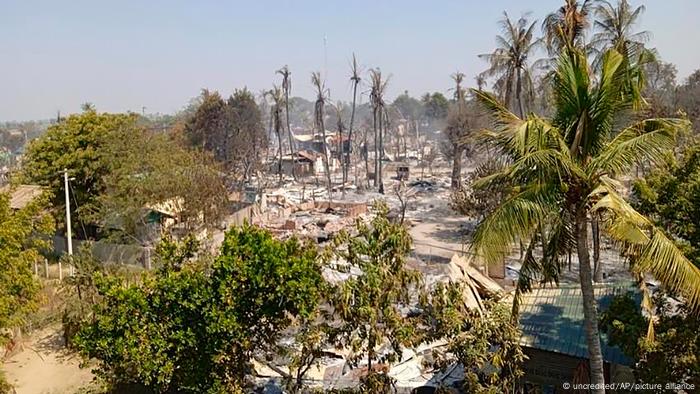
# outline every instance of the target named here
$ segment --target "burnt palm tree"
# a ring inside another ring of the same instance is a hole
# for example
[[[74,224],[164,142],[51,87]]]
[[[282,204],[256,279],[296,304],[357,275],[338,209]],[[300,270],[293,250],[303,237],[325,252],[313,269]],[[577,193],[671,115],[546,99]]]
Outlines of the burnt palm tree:
[[[602,0],[595,10],[597,19],[594,25],[597,32],[593,35],[591,45],[599,51],[601,55],[608,49],[613,49],[620,53],[624,59],[632,59],[641,55],[644,50],[644,45],[649,39],[650,33],[646,31],[634,32],[634,27],[638,22],[641,15],[645,10],[645,6],[639,6],[633,9],[630,5],[627,0],[619,0],[616,7],[608,1]]]
[[[456,72],[451,76],[455,84],[454,102],[448,112],[446,131],[447,138],[452,146],[453,156],[453,162],[451,180],[451,185],[452,189],[456,189],[460,187],[461,183],[460,174],[461,176],[462,161],[465,145],[464,140],[469,127],[470,120],[466,100],[466,95],[462,85],[465,75],[460,72]]]
[[[294,144],[290,124],[289,99],[291,88],[291,73],[287,65],[286,65],[281,69],[276,72],[282,76],[282,82],[281,87],[284,94],[284,99],[286,122],[288,136],[289,142],[290,153],[292,157],[292,160],[294,160],[295,154]],[[292,175],[296,180],[296,174],[295,167],[293,164],[292,169]]]
[[[556,12],[550,13],[543,21],[542,27],[545,37],[545,44],[548,51],[551,56],[558,56],[565,47],[575,47],[583,48],[585,45],[585,32],[590,26],[590,16],[592,13],[595,0],[586,0],[582,1],[574,0],[565,0],[565,4],[559,8]]]
[[[489,64],[489,68],[482,73],[485,77],[496,77],[494,87],[500,94],[500,99],[511,109],[517,109],[520,116],[524,116],[526,111],[525,102],[533,101],[534,93],[530,63],[530,58],[541,42],[534,37],[534,29],[537,21],[530,23],[524,16],[513,22],[505,11],[504,16],[499,23],[504,34],[495,36],[498,46],[492,53],[479,55],[480,58],[486,60]]]
[[[282,149],[282,132],[283,130],[281,113],[284,100],[282,90],[277,86],[273,84],[273,88],[265,93],[268,96],[272,99],[272,105],[270,109],[270,120],[272,128],[277,136],[278,142],[278,170],[279,182],[282,183],[282,158],[283,154]]]
[[[341,163],[341,168],[343,177],[342,198],[346,197],[345,196],[345,186],[346,178],[345,165],[342,164],[345,156],[344,151],[345,144],[343,140],[343,133],[345,129],[345,125],[343,121],[343,104],[339,101],[333,105],[334,110],[336,115],[336,125],[338,134],[337,137],[337,144],[336,149],[338,158]]]
[[[356,105],[357,92],[358,86],[361,81],[359,68],[356,59],[355,55],[354,53],[351,65],[351,72],[350,81],[352,85],[353,93],[352,106],[349,126],[348,135],[348,142],[351,147],[352,145],[353,129],[355,117]],[[348,150],[345,155],[346,156],[343,165],[344,170],[343,173],[343,183],[347,182],[348,169],[350,162],[350,150]]]
[[[383,79],[380,69],[372,69],[370,72],[371,85],[370,96],[370,104],[372,109],[374,134],[375,140],[375,186],[378,186],[379,193],[384,194],[384,189],[382,175],[382,160],[384,155],[383,132],[386,116],[386,111],[384,97],[386,90],[388,79]]]
[[[320,72],[313,72],[311,78],[312,85],[315,87],[317,95],[314,107],[314,122],[316,129],[320,132],[322,139],[322,151],[324,170],[326,174],[329,199],[332,199],[332,183],[330,170],[328,153],[324,117],[325,119],[325,107],[329,94],[328,90],[321,78]]]

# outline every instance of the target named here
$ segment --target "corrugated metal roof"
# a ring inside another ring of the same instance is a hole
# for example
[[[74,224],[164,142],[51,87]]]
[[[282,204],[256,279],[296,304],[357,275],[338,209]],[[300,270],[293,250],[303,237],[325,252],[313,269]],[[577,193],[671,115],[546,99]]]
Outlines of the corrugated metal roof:
[[[580,285],[565,285],[560,287],[538,288],[529,293],[523,294],[519,319],[522,332],[521,345],[542,350],[555,352],[582,358],[588,358],[588,353],[584,325],[583,305]],[[608,308],[614,296],[631,292],[639,294],[635,286],[631,282],[614,284],[594,285],[594,292],[598,305],[599,312]],[[619,348],[607,345],[608,339],[605,334],[601,332],[601,342],[604,360],[611,363],[626,365],[631,365],[632,360],[625,356]]]

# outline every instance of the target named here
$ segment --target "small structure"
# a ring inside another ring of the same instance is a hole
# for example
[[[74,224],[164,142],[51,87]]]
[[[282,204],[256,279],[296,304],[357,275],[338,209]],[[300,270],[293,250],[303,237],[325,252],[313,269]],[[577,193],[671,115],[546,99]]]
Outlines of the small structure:
[[[318,161],[319,155],[313,151],[306,150],[302,150],[295,153],[294,157],[290,154],[284,155],[281,162],[282,166],[282,173],[287,176],[291,176],[294,174],[302,176],[313,175],[315,163]],[[278,161],[274,160],[271,164],[271,172],[276,173],[279,165]]]
[[[519,320],[522,333],[520,343],[529,359],[524,362],[525,374],[521,382],[524,386],[541,388],[545,392],[558,392],[564,383],[588,383],[589,372],[587,343],[584,328],[583,303],[580,286],[576,285],[564,285],[554,288],[536,288],[531,292],[523,294],[521,303]],[[605,380],[610,383],[635,381],[629,368],[633,361],[625,356],[619,348],[609,345],[607,336],[601,332],[601,343],[605,367]],[[595,285],[594,291],[599,311],[607,309],[614,296],[634,291],[634,287],[630,283],[618,284]]]
[[[399,180],[408,180],[409,178],[410,170],[408,164],[404,162],[396,162],[394,165],[396,173],[396,179]]]

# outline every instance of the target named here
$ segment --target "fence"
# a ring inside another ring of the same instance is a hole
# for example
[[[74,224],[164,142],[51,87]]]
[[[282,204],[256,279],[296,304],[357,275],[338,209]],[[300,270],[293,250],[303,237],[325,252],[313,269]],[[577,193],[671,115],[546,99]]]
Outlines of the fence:
[[[115,264],[140,266],[147,269],[151,267],[151,248],[139,245],[110,243],[102,241],[92,242],[92,253],[95,258],[102,262]],[[67,247],[66,237],[56,235],[53,239],[54,249],[58,254],[62,254],[66,253]],[[72,240],[74,253],[80,249],[85,241],[74,239]]]

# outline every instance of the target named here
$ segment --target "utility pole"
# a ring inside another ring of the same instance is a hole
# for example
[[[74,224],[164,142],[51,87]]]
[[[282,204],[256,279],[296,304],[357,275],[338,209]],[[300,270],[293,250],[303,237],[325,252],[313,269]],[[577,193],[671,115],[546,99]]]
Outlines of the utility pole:
[[[64,177],[65,197],[66,219],[66,226],[67,248],[70,262],[71,260],[70,270],[72,275],[73,271],[72,258],[73,253],[72,244],[72,237],[71,220],[70,211],[69,188],[69,183],[68,173],[67,169],[64,169]],[[59,259],[59,279],[62,280],[62,269],[61,264]]]

